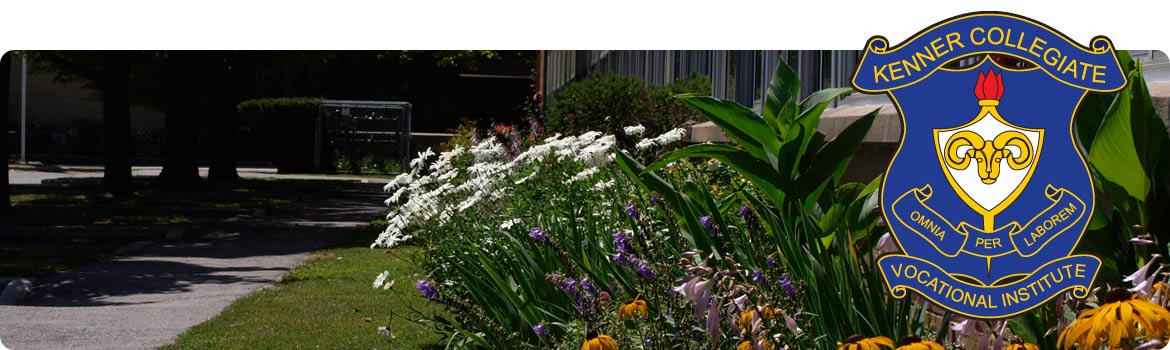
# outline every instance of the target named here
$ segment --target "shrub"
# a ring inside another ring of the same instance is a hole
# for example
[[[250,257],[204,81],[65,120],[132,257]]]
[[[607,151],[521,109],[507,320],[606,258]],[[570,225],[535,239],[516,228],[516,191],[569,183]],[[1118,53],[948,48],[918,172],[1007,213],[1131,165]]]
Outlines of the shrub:
[[[647,88],[641,80],[609,74],[599,74],[568,85],[552,95],[553,103],[545,114],[545,123],[549,132],[572,134],[590,130],[596,130],[619,135],[622,127],[641,124],[646,127],[649,134],[658,134],[691,120],[700,120],[697,114],[671,97],[676,93],[707,93],[711,89],[708,77],[696,75],[664,86],[652,86]]]
[[[475,145],[478,133],[475,123],[467,119],[461,119],[460,123],[455,129],[449,129],[454,135],[442,145],[441,150],[444,151],[457,147],[470,148]]]
[[[610,133],[620,128],[622,124],[633,125],[647,117],[649,109],[647,92],[642,83],[636,79],[609,74],[594,75],[586,80],[570,84],[553,94],[554,103],[546,113],[546,123],[549,132],[576,133],[590,128]]]
[[[254,144],[261,151],[260,155],[274,162],[277,166],[280,172],[307,172],[313,170],[313,162],[318,104],[322,98],[282,98],[256,99],[244,101],[237,106],[237,110],[248,127],[248,135],[242,139]]]
[[[706,119],[687,105],[674,98],[676,94],[691,93],[710,94],[711,88],[710,78],[703,75],[693,74],[687,78],[660,86],[651,86],[649,92],[650,109],[653,111],[651,120],[643,124],[650,129],[652,133],[668,130],[689,121],[702,121]]]

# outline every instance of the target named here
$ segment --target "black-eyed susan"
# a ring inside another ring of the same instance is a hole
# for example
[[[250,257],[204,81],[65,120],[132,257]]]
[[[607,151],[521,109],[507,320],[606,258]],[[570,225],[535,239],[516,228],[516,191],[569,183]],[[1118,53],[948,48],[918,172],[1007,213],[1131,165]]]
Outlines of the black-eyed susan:
[[[1111,349],[1117,348],[1123,341],[1136,342],[1139,336],[1159,338],[1170,329],[1170,312],[1158,305],[1136,298],[1127,289],[1115,288],[1108,292],[1104,303],[1097,308],[1079,313],[1075,321],[1062,331],[1058,340],[1058,348],[1068,349],[1077,344],[1080,349],[1096,349],[1105,344]]]
[[[883,336],[871,337],[864,337],[863,335],[857,334],[846,339],[844,343],[838,344],[838,350],[872,350],[893,349],[894,347],[893,341],[889,338]]]
[[[737,345],[736,350],[757,350],[761,349],[768,350],[772,349],[772,345],[768,340],[764,339],[759,341],[757,345],[752,343],[754,342],[746,340],[741,342]]]
[[[775,317],[775,315],[776,309],[773,307],[769,305],[765,305],[762,309],[761,317],[766,320],[769,320]]]
[[[1010,344],[1005,347],[1005,350],[1038,350],[1038,346],[1034,344],[1025,342],[1021,338],[1016,338]]]
[[[643,300],[636,297],[635,299],[619,307],[618,314],[619,321],[620,320],[630,319],[639,316],[643,317],[648,316],[648,304]]]
[[[936,342],[922,339],[918,336],[914,335],[910,335],[902,338],[899,345],[895,350],[944,350],[945,348],[940,344]]]
[[[735,324],[741,332],[746,331],[752,329],[753,324],[756,319],[755,316],[756,313],[755,310],[748,310],[746,311],[740,312],[739,316],[735,320]]]
[[[592,331],[587,334],[587,337],[580,350],[617,350],[618,345],[615,339],[607,335],[597,333]]]

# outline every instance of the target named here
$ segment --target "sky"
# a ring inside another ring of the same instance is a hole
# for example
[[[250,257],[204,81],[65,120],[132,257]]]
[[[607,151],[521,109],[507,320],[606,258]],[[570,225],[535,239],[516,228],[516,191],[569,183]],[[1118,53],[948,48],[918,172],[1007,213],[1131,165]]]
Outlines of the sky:
[[[1165,14],[1151,1],[1040,2],[970,1],[941,4],[919,1],[788,1],[732,0],[710,1],[603,0],[570,2],[550,0],[471,1],[467,0],[386,1],[379,2],[346,0],[316,1],[290,0],[278,2],[250,0],[150,1],[132,0],[81,1],[33,1],[6,2],[0,22],[0,49],[459,49],[860,49],[871,35],[882,35],[896,43],[940,20],[972,11],[1007,11],[1043,22],[1083,44],[1099,34],[1110,37],[1118,49],[1170,49],[1170,36],[1165,35]]]

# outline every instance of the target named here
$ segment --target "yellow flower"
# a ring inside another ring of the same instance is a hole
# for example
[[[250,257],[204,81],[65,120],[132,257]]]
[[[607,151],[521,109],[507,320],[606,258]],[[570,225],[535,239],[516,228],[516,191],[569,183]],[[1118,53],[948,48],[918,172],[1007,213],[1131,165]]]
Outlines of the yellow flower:
[[[755,313],[755,310],[748,310],[740,313],[738,319],[737,317],[735,321],[737,327],[742,331],[746,331],[750,330],[753,322],[753,317]]]
[[[873,350],[892,349],[894,348],[893,341],[889,338],[882,336],[867,338],[859,334],[848,337],[843,344],[838,344],[838,350]]]
[[[1110,349],[1118,348],[1124,338],[1133,341],[1140,335],[1159,338],[1170,329],[1170,312],[1160,306],[1134,297],[1133,293],[1121,288],[1116,288],[1109,291],[1103,304],[1097,308],[1079,313],[1075,321],[1062,331],[1058,340],[1058,348],[1067,349],[1079,344],[1079,349],[1097,349],[1106,343]]]
[[[753,350],[753,345],[751,341],[745,340],[737,345],[736,350]],[[772,346],[770,342],[766,340],[760,340],[759,344],[757,349],[772,349]]]
[[[763,307],[762,312],[762,318],[768,320],[768,319],[772,319],[775,315],[775,310],[772,306],[768,305]]]
[[[940,344],[929,340],[924,340],[914,334],[901,339],[901,346],[897,347],[896,350],[942,350],[946,349]]]
[[[1038,346],[1031,343],[1027,343],[1020,339],[1017,338],[1012,341],[1012,343],[1005,347],[1005,350],[1038,350]]]
[[[648,306],[646,302],[636,297],[635,299],[619,307],[618,316],[619,320],[623,320],[636,317],[637,316],[648,316]]]
[[[595,332],[589,332],[586,339],[581,348],[581,350],[616,350],[618,346],[617,342],[611,337],[607,335],[601,334],[600,335]]]

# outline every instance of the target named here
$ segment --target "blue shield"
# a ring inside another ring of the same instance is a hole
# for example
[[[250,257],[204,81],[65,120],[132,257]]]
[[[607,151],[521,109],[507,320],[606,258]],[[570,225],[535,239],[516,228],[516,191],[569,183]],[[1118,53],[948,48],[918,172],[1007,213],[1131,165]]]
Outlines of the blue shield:
[[[913,291],[945,308],[969,317],[991,319],[1008,317],[1029,310],[1068,290],[1078,297],[1087,296],[1101,262],[1094,256],[1072,254],[1092,215],[1094,191],[1088,168],[1073,139],[1072,120],[1078,105],[1088,91],[1116,91],[1126,83],[1109,40],[1098,36],[1089,48],[1081,46],[1059,33],[1028,18],[1002,13],[974,13],[945,20],[891,49],[881,36],[871,39],[854,79],[854,86],[863,92],[888,94],[903,120],[903,137],[882,185],[882,209],[892,234],[904,253],[884,256],[878,261],[893,297],[901,298]]]

